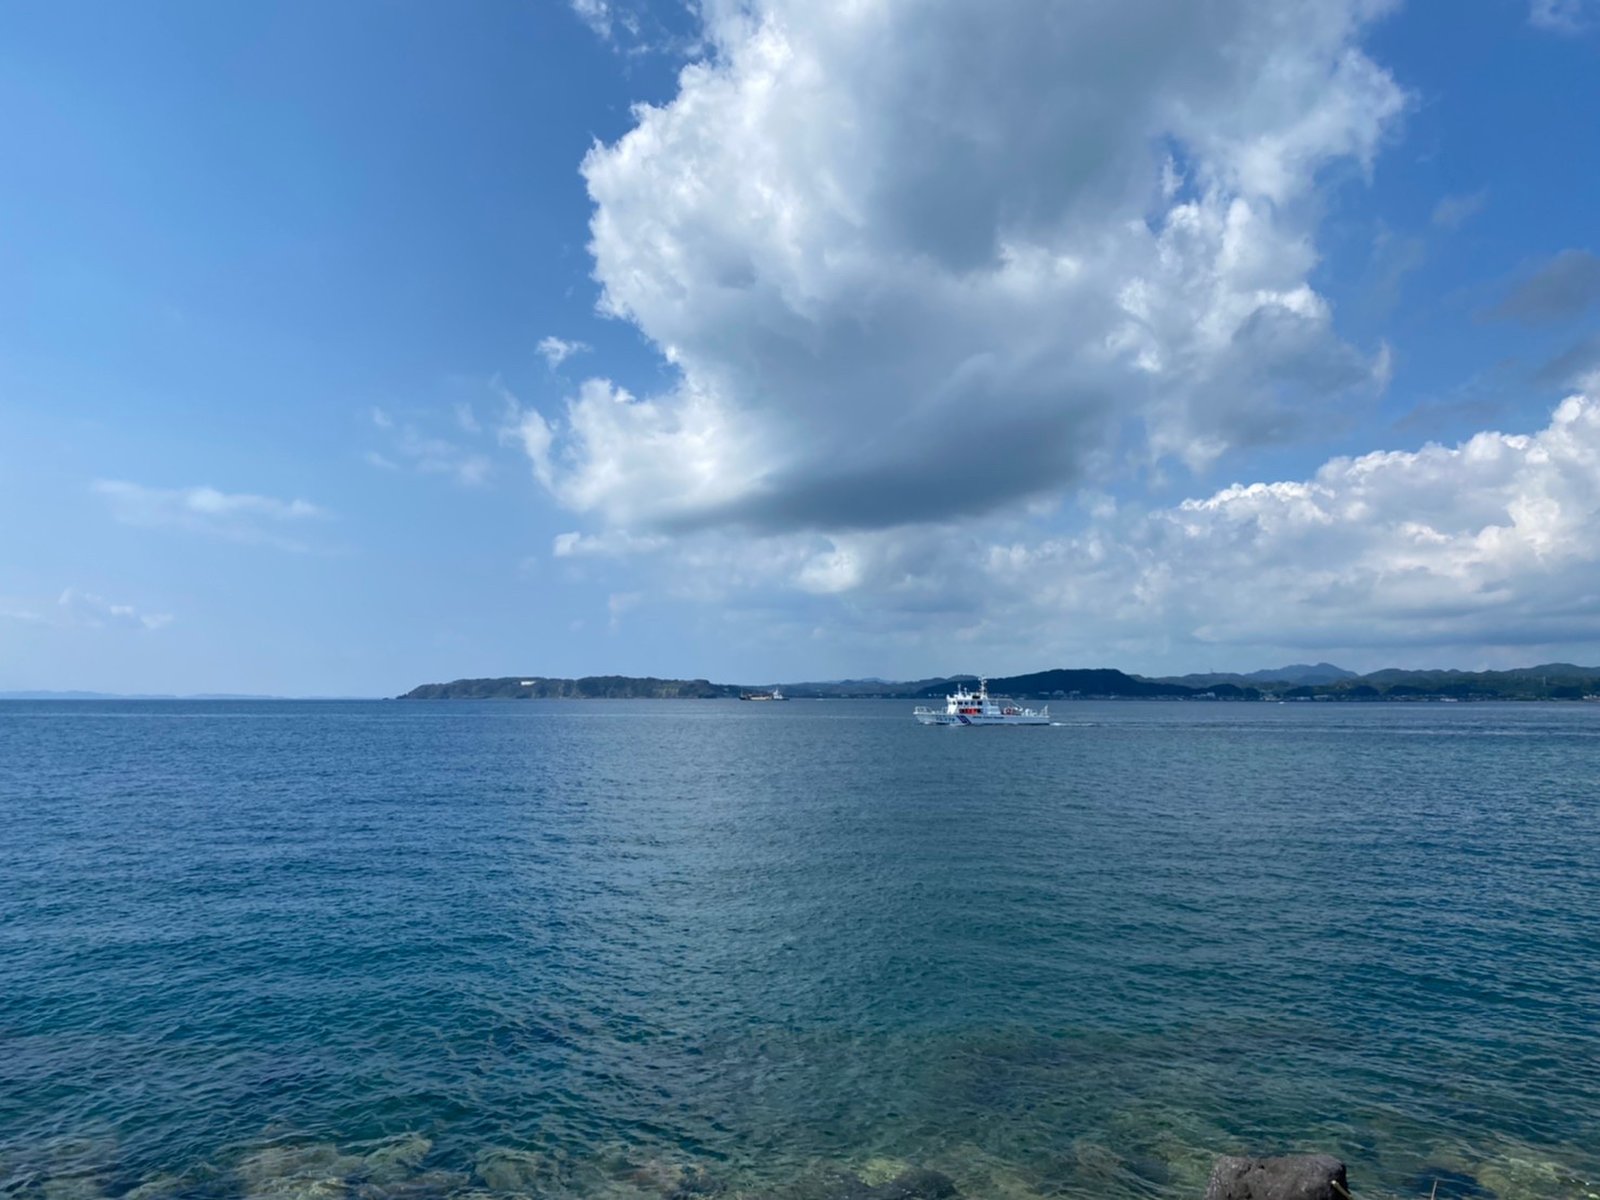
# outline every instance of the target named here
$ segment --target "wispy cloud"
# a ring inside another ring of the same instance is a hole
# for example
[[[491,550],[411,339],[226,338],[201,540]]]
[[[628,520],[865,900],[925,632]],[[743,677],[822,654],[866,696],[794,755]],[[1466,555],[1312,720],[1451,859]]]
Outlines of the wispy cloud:
[[[649,553],[664,548],[669,542],[663,537],[631,534],[624,530],[609,530],[598,534],[585,534],[575,531],[558,534],[553,540],[552,555],[557,558],[606,557],[621,558],[640,553]]]
[[[569,341],[553,336],[546,336],[539,341],[537,349],[552,370],[558,367],[563,362],[574,355],[591,349],[588,345],[580,341]]]
[[[657,53],[692,58],[704,54],[704,41],[691,30],[678,27],[694,13],[694,4],[684,4],[675,19],[675,12],[680,6],[665,5],[651,6],[644,0],[569,0],[569,8],[599,39],[615,51],[631,57]]]
[[[170,613],[146,611],[70,585],[63,589],[53,603],[48,600],[19,600],[0,598],[0,619],[59,629],[90,629],[113,628],[153,631],[169,626],[175,618]]]
[[[57,624],[77,627],[96,628],[114,627],[156,630],[171,624],[174,618],[168,613],[141,612],[131,605],[111,601],[102,596],[68,586],[59,596],[57,602]]]
[[[1446,195],[1437,202],[1431,217],[1432,224],[1439,229],[1457,230],[1486,206],[1488,194],[1487,189],[1481,189],[1473,193],[1456,195]]]
[[[1423,238],[1398,234],[1381,224],[1374,239],[1368,267],[1368,302],[1376,312],[1387,314],[1399,304],[1406,278],[1422,267],[1427,260],[1427,248]],[[1374,363],[1374,370],[1385,368],[1383,363]]]
[[[1567,35],[1576,35],[1600,25],[1600,0],[1531,0],[1529,18],[1531,24],[1546,31]]]
[[[448,475],[462,486],[474,487],[486,484],[493,472],[493,464],[486,455],[447,439],[427,434],[410,422],[398,421],[383,409],[375,407],[371,410],[372,425],[387,435],[385,451],[370,450],[363,456],[369,465],[387,470],[408,469],[421,474]],[[468,434],[482,431],[469,406],[459,403],[454,410],[457,424]]]
[[[1600,331],[1584,337],[1544,364],[1535,375],[1538,383],[1565,388],[1585,388],[1600,391]]]
[[[620,592],[609,594],[607,602],[607,608],[610,615],[609,624],[610,629],[614,631],[620,627],[622,615],[637,607],[644,599],[643,594],[639,592]]]
[[[1539,324],[1563,320],[1580,314],[1600,300],[1600,257],[1581,249],[1567,249],[1551,258],[1530,275],[1512,287],[1503,300],[1486,314],[1492,319],[1513,320],[1528,324]]]
[[[327,516],[323,509],[303,499],[283,499],[252,493],[228,493],[207,485],[182,488],[154,488],[126,481],[98,480],[91,486],[107,503],[113,518],[123,524],[145,527],[171,527],[240,542],[263,544],[300,552],[309,548],[300,541],[284,536],[280,530]]]
[[[608,0],[571,0],[572,11],[599,37],[608,41],[612,38],[617,16]]]
[[[463,401],[455,404],[453,409],[458,426],[465,432],[471,434],[478,434],[482,432],[482,427],[471,405]]]

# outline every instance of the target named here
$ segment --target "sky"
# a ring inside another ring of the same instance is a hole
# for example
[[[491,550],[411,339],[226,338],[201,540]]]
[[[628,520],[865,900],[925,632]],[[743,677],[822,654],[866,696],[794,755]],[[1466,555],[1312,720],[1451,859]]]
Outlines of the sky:
[[[1600,663],[1600,0],[698,0],[361,0],[263,3],[27,1],[0,7],[0,688],[379,696],[459,677],[621,673],[742,683],[1108,666],[1156,675],[1329,660],[1351,669]]]

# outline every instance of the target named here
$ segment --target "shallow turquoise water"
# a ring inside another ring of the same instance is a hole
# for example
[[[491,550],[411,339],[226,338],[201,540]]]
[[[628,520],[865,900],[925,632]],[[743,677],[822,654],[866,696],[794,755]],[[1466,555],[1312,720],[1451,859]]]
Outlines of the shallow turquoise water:
[[[1526,1196],[1600,1194],[1600,705],[1065,704],[1049,730],[923,730],[900,703],[15,703],[0,704],[0,1182],[28,1198],[267,1195],[662,1195],[699,1167],[733,1191],[762,1193],[833,1165],[878,1178],[909,1162],[948,1171],[968,1196],[1198,1196],[1212,1153],[1325,1148],[1346,1158],[1359,1194]]]

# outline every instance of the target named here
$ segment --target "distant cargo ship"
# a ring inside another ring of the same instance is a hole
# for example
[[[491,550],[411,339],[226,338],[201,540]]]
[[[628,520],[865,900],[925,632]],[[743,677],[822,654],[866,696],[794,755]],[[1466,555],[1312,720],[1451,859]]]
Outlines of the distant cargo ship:
[[[745,701],[783,701],[787,699],[781,692],[779,688],[775,686],[769,691],[758,691],[741,693],[740,700]]]

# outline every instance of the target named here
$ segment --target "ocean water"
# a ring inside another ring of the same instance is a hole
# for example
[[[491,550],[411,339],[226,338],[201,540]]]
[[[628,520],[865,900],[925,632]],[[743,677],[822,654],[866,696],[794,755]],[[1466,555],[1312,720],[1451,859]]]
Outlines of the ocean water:
[[[945,1172],[966,1197],[1199,1197],[1215,1153],[1320,1150],[1345,1158],[1357,1196],[1592,1197],[1600,1194],[1600,705],[1058,704],[1056,728],[924,730],[901,702],[10,703],[0,705],[0,1190],[21,1200],[566,1198],[857,1197],[912,1165]]]

